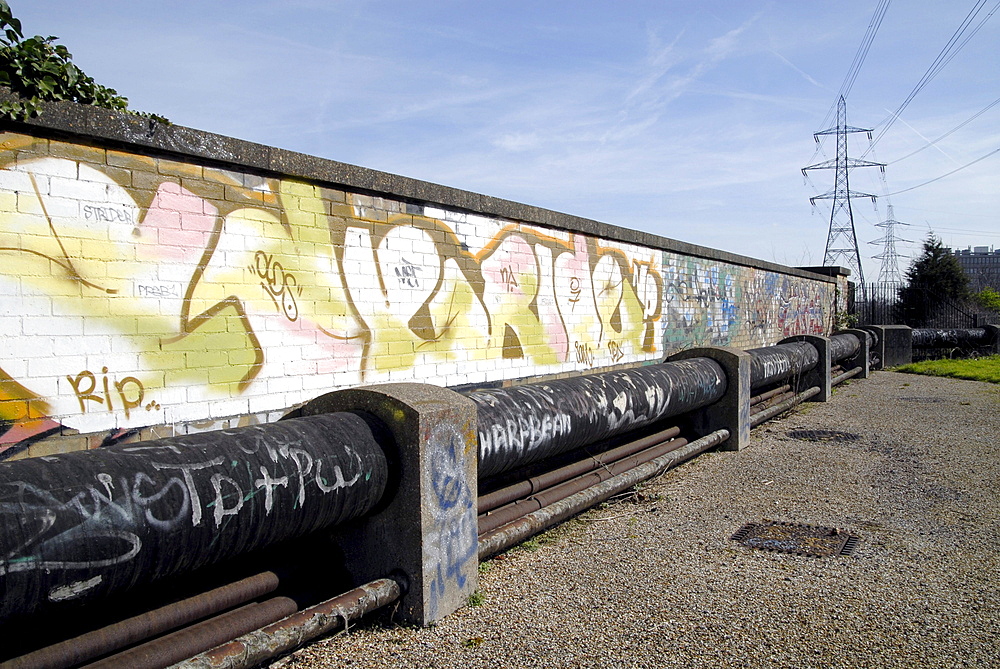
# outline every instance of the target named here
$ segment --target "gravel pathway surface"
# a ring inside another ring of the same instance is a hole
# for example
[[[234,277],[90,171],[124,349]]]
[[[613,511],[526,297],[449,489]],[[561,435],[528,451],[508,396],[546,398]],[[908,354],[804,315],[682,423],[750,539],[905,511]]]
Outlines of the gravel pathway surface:
[[[380,614],[345,633],[329,637],[274,663],[272,667],[675,667],[1000,667],[1000,491],[1000,387],[982,383],[880,372],[840,387],[830,402],[804,405],[793,413],[755,428],[750,447],[740,452],[709,452],[645,485],[629,497],[608,503],[480,566],[480,604],[467,607],[429,629],[399,626]],[[750,549],[729,538],[742,524],[767,520],[789,521],[842,528],[862,539],[853,557],[812,558]],[[833,430],[844,435],[813,434],[804,439],[790,436],[808,430]]]

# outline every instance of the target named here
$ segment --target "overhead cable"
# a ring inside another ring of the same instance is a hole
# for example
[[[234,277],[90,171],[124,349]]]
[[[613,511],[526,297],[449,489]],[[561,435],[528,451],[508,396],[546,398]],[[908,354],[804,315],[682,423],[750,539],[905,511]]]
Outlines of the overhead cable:
[[[907,192],[930,184],[945,178],[955,173],[973,165],[999,152],[1000,152],[1000,148],[997,148],[983,156],[949,172],[940,176],[912,187],[897,191],[888,195],[892,196]]]
[[[963,122],[950,130],[936,139],[925,144],[914,151],[902,157],[887,163],[889,165],[897,163],[914,155],[934,145],[964,127],[989,110],[1000,103],[1000,98],[997,99]]]
[[[895,121],[920,91],[937,76],[940,72],[982,27],[1000,7],[1000,0],[970,31],[970,27],[985,5],[988,0],[976,0],[975,6],[970,11],[913,89],[896,110],[879,125],[881,129],[871,144],[872,147],[882,138]],[[867,151],[862,156],[867,155]]]
[[[892,0],[880,0],[862,40],[837,95],[837,100],[841,97],[847,98],[856,79],[886,12]],[[834,102],[820,126],[825,127],[831,116],[835,111],[838,103]]]

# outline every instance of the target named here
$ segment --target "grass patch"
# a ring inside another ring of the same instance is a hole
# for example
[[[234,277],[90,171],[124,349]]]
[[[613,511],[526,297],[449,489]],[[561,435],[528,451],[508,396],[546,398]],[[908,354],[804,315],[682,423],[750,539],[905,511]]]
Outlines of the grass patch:
[[[485,601],[485,596],[478,590],[469,595],[467,602],[470,607],[477,607],[482,605]]]
[[[895,371],[901,372],[988,382],[1000,384],[1000,354],[987,357],[974,359],[953,359],[931,360],[914,363],[898,367]]]

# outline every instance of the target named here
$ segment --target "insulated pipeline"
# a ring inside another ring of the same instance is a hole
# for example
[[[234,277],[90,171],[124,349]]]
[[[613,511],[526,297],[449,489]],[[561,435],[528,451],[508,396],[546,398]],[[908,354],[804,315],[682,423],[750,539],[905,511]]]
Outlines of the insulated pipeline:
[[[758,388],[791,378],[814,368],[819,363],[819,355],[816,349],[812,344],[805,342],[796,342],[767,347],[747,350],[751,357],[751,388]]]
[[[45,610],[57,613],[175,574],[190,571],[358,517],[373,509],[384,493],[388,475],[386,459],[370,421],[354,413],[338,413],[45,457],[0,463],[0,545],[6,547],[0,561],[0,621]]]
[[[685,413],[713,403],[722,397],[726,388],[726,376],[717,362],[706,358],[695,358],[638,368],[500,389],[477,391],[468,395],[477,405],[479,425],[479,475],[481,479],[533,462],[648,425],[665,418]]]
[[[830,344],[831,364],[848,358],[854,355],[860,350],[861,344],[857,336],[853,334],[841,334],[830,337]]]
[[[985,328],[960,329],[939,329],[924,328],[912,330],[912,347],[917,348],[938,348],[983,346],[989,344],[989,336]]]

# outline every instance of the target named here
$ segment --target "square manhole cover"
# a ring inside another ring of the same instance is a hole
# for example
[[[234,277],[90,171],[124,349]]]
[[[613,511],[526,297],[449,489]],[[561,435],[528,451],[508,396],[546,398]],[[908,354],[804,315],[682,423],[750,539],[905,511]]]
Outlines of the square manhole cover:
[[[765,521],[760,523],[749,523],[742,526],[731,538],[748,547],[765,550],[815,557],[844,556],[852,555],[860,539],[840,529],[796,523],[776,521]]]

